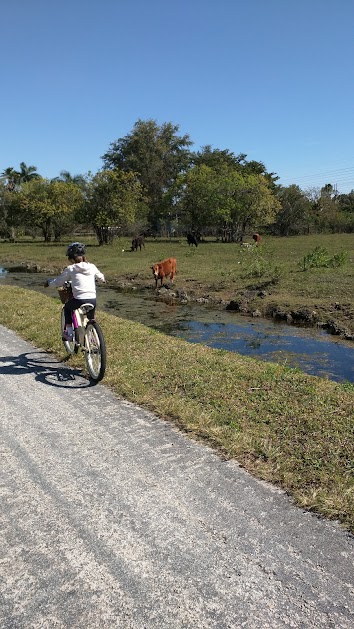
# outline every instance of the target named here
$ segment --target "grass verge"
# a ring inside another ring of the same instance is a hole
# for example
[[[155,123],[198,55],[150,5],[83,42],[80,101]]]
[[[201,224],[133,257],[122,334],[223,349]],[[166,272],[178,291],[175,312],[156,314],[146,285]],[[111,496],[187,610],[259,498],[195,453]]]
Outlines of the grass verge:
[[[118,395],[138,404],[175,423],[194,437],[205,440],[227,457],[234,458],[255,476],[279,485],[291,495],[299,505],[330,518],[336,518],[354,533],[354,385],[336,383],[304,374],[298,370],[267,363],[221,350],[216,350],[169,337],[142,325],[99,312],[98,317],[105,335],[108,351],[108,364],[104,383]],[[60,302],[44,295],[16,287],[0,286],[1,311],[0,322],[31,342],[63,359],[64,351],[59,334]],[[82,357],[71,357],[70,365],[83,367]]]

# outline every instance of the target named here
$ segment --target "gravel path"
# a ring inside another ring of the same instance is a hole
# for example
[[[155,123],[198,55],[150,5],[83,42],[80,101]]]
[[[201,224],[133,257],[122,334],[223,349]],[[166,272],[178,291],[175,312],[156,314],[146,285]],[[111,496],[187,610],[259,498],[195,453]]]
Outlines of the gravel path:
[[[0,437],[0,628],[50,628],[199,629],[307,627],[345,629],[354,626],[353,574],[354,538],[335,523],[320,519],[294,506],[284,493],[251,477],[234,462],[223,462],[212,450],[185,437],[168,423],[115,396],[104,385],[91,386],[80,374],[0,326]]]

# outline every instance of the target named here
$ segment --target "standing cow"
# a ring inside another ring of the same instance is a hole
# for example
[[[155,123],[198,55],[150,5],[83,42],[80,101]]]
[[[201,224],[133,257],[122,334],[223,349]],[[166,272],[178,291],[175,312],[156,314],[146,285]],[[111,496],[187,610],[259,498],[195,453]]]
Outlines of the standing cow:
[[[139,250],[138,249],[139,246],[141,252],[142,248],[142,245],[145,249],[144,237],[143,236],[139,236],[132,239],[131,251]]]
[[[196,235],[192,233],[188,233],[187,236],[187,241],[189,246],[192,245],[198,246],[198,241]]]
[[[157,290],[158,281],[160,278],[160,286],[162,286],[164,278],[169,276],[171,283],[173,283],[173,279],[177,271],[176,266],[176,258],[169,258],[159,263],[156,263],[151,267],[155,278],[155,287]]]

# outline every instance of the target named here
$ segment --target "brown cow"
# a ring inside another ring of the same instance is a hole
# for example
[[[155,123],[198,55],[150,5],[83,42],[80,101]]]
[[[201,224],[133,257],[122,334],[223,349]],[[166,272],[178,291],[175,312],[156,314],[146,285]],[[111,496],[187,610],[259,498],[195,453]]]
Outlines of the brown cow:
[[[159,278],[162,286],[164,278],[169,276],[171,283],[173,283],[173,279],[176,273],[176,258],[169,258],[161,262],[155,264],[150,268],[152,268],[153,274],[155,278],[155,288],[157,288],[158,280]]]
[[[261,238],[260,234],[256,233],[252,235],[252,237],[256,244],[257,246],[261,242]]]

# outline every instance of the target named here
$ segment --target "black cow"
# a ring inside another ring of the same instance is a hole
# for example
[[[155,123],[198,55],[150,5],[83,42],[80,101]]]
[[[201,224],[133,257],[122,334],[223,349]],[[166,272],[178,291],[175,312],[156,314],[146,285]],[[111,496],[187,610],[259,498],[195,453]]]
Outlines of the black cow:
[[[197,248],[198,244],[197,237],[193,234],[188,233],[187,236],[187,241],[189,246],[191,245],[195,245]]]
[[[142,245],[145,249],[144,238],[143,236],[139,236],[132,239],[131,251],[139,250],[137,249],[140,248],[140,252],[142,249]]]

